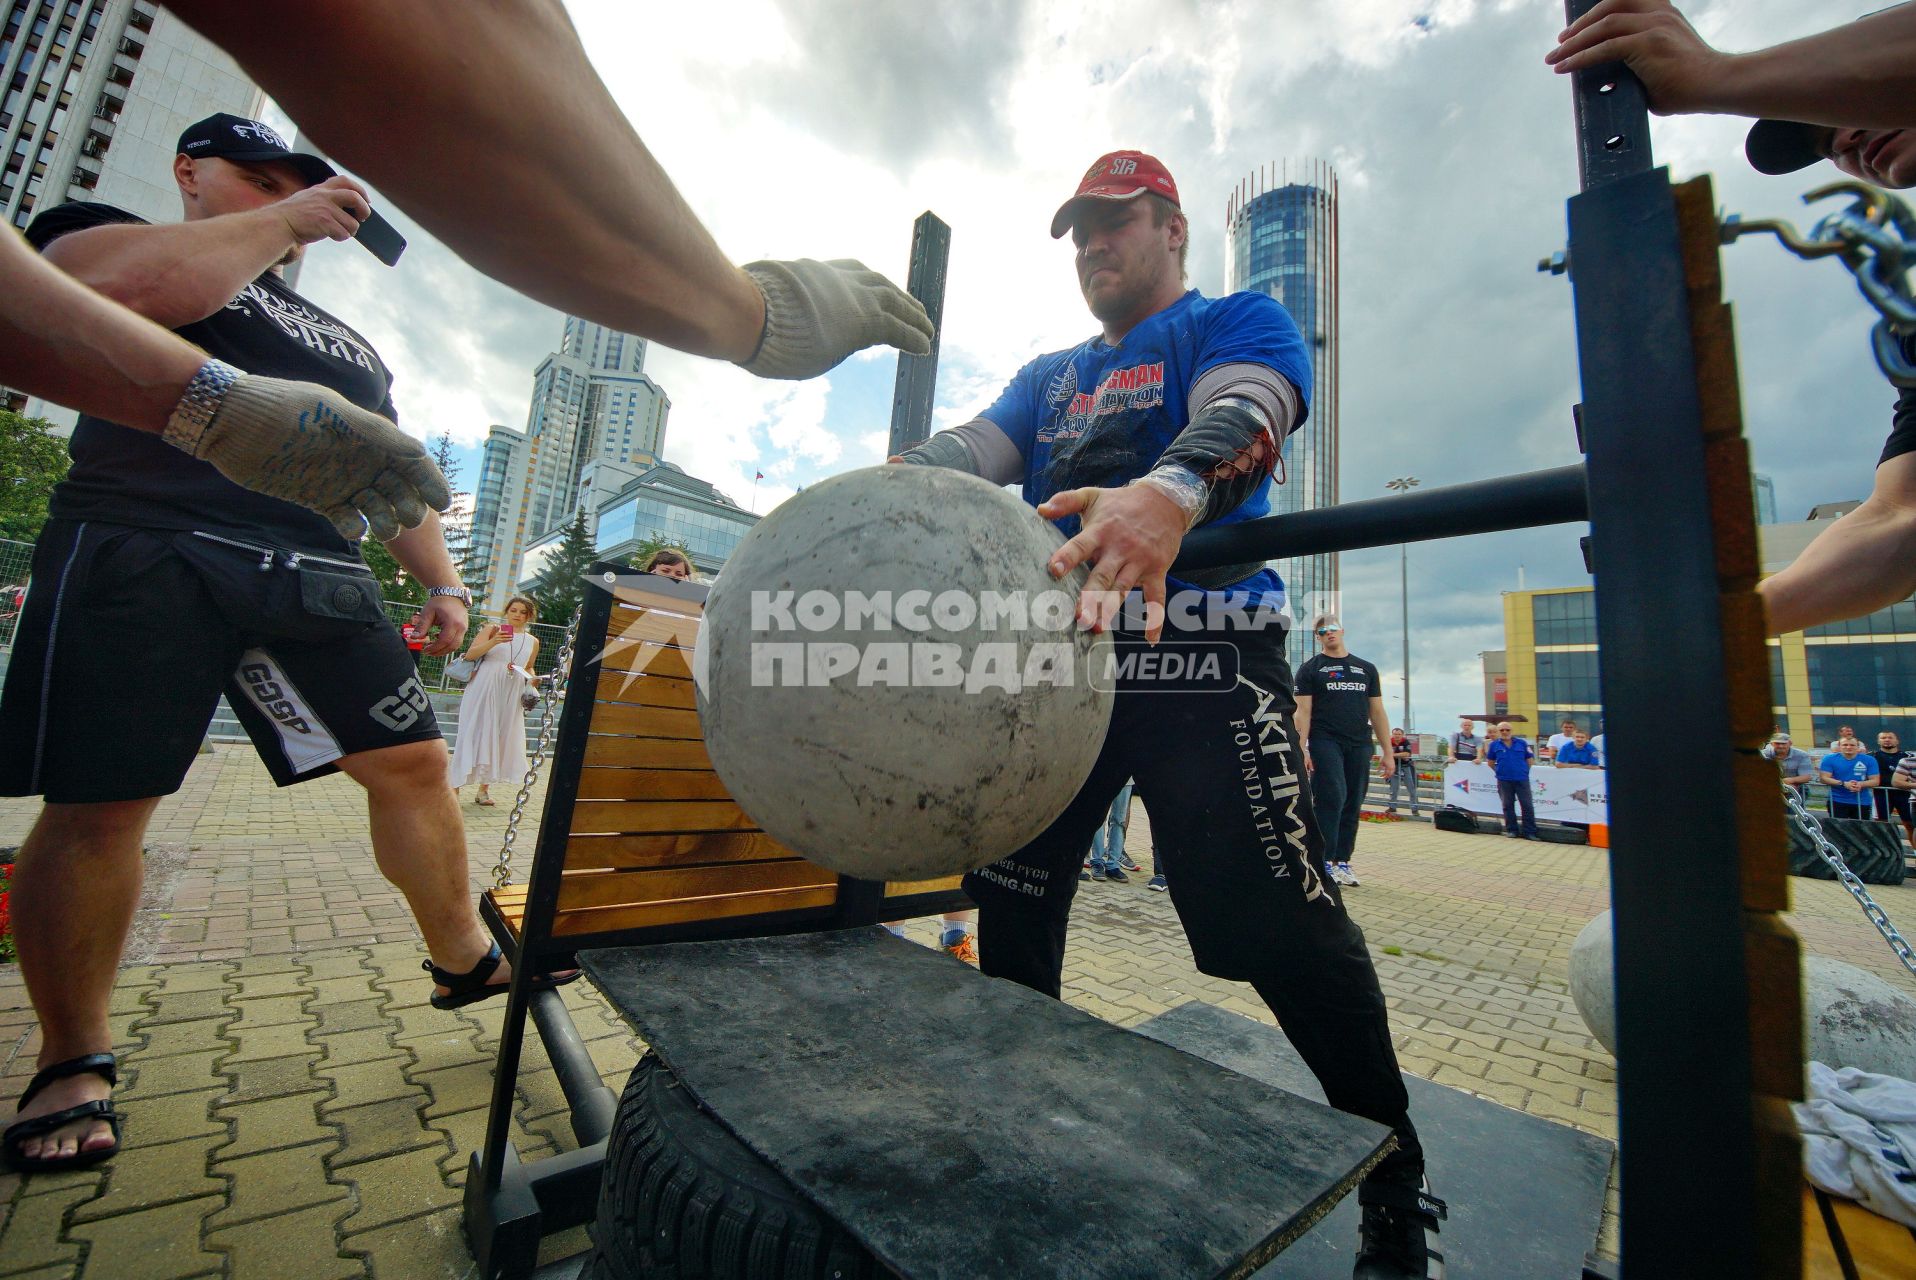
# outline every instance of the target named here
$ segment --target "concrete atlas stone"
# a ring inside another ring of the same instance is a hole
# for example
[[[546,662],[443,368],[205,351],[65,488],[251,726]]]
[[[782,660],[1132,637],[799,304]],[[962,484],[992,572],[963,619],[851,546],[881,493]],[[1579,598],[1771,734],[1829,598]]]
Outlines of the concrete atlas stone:
[[[1916,1000],[1872,973],[1834,959],[1806,954],[1802,959],[1804,1018],[1807,1035],[1806,1058],[1837,1068],[1849,1067],[1916,1080]],[[1572,945],[1569,964],[1571,994],[1584,1021],[1599,1042],[1615,1054],[1612,915],[1606,911],[1587,924]]]
[[[1111,717],[1110,638],[1077,629],[1074,608],[1085,570],[1054,581],[1046,567],[1063,536],[1016,496],[982,479],[939,468],[894,465],[850,472],[809,487],[771,512],[741,541],[710,591],[695,657],[698,707],[712,765],[746,814],[781,843],[842,874],[877,880],[925,880],[977,868],[1020,848],[1061,814],[1089,776]]]

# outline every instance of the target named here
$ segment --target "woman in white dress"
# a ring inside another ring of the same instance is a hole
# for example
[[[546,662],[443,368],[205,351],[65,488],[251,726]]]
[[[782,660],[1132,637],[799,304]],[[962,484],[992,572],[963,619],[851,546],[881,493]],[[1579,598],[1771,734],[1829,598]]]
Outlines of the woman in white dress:
[[[525,740],[525,713],[520,696],[539,681],[533,670],[540,643],[528,630],[536,615],[536,604],[525,596],[515,596],[507,603],[501,623],[485,626],[473,639],[464,656],[477,664],[461,701],[457,734],[450,764],[450,783],[455,790],[470,783],[478,783],[477,805],[492,806],[489,783],[520,783],[528,767]]]

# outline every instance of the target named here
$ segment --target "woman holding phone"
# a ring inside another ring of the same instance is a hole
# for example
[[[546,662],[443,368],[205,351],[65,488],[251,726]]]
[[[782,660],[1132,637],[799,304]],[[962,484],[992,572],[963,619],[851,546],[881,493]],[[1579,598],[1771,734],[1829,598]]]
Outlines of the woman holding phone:
[[[526,596],[514,596],[507,602],[501,622],[481,628],[463,655],[477,665],[462,697],[449,777],[454,790],[470,783],[478,783],[477,805],[490,807],[495,803],[489,795],[490,782],[515,783],[522,779],[528,767],[525,743],[525,723],[521,694],[540,679],[532,671],[540,645],[529,629],[536,615],[536,603]]]

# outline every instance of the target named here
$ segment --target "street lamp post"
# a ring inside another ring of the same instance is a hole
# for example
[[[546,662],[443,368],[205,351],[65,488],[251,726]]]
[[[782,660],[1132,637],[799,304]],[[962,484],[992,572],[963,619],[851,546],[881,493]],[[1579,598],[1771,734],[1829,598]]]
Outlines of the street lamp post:
[[[1407,732],[1413,728],[1410,688],[1410,653],[1408,631],[1407,556],[1407,542],[1400,543],[1400,604],[1402,621],[1404,722],[1404,727]],[[1407,493],[1420,484],[1420,480],[1412,475],[1389,480],[1384,487],[1390,490],[1401,493]]]

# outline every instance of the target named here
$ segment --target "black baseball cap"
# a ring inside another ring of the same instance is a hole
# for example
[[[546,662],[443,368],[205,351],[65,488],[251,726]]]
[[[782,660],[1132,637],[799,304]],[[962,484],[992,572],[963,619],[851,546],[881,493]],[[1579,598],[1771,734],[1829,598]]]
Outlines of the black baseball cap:
[[[310,187],[337,175],[337,169],[319,156],[293,151],[278,132],[263,122],[227,113],[217,113],[188,126],[178,138],[177,152],[193,158],[215,158],[243,162],[278,162],[288,164],[303,176]],[[394,249],[389,257],[379,249],[395,242],[402,249],[405,241],[376,209],[361,224],[359,238],[389,263],[398,256]]]
[[[1759,119],[1749,132],[1745,144],[1746,157],[1756,171],[1769,175],[1780,175],[1798,171],[1829,157],[1835,129],[1831,126],[1773,119]]]

